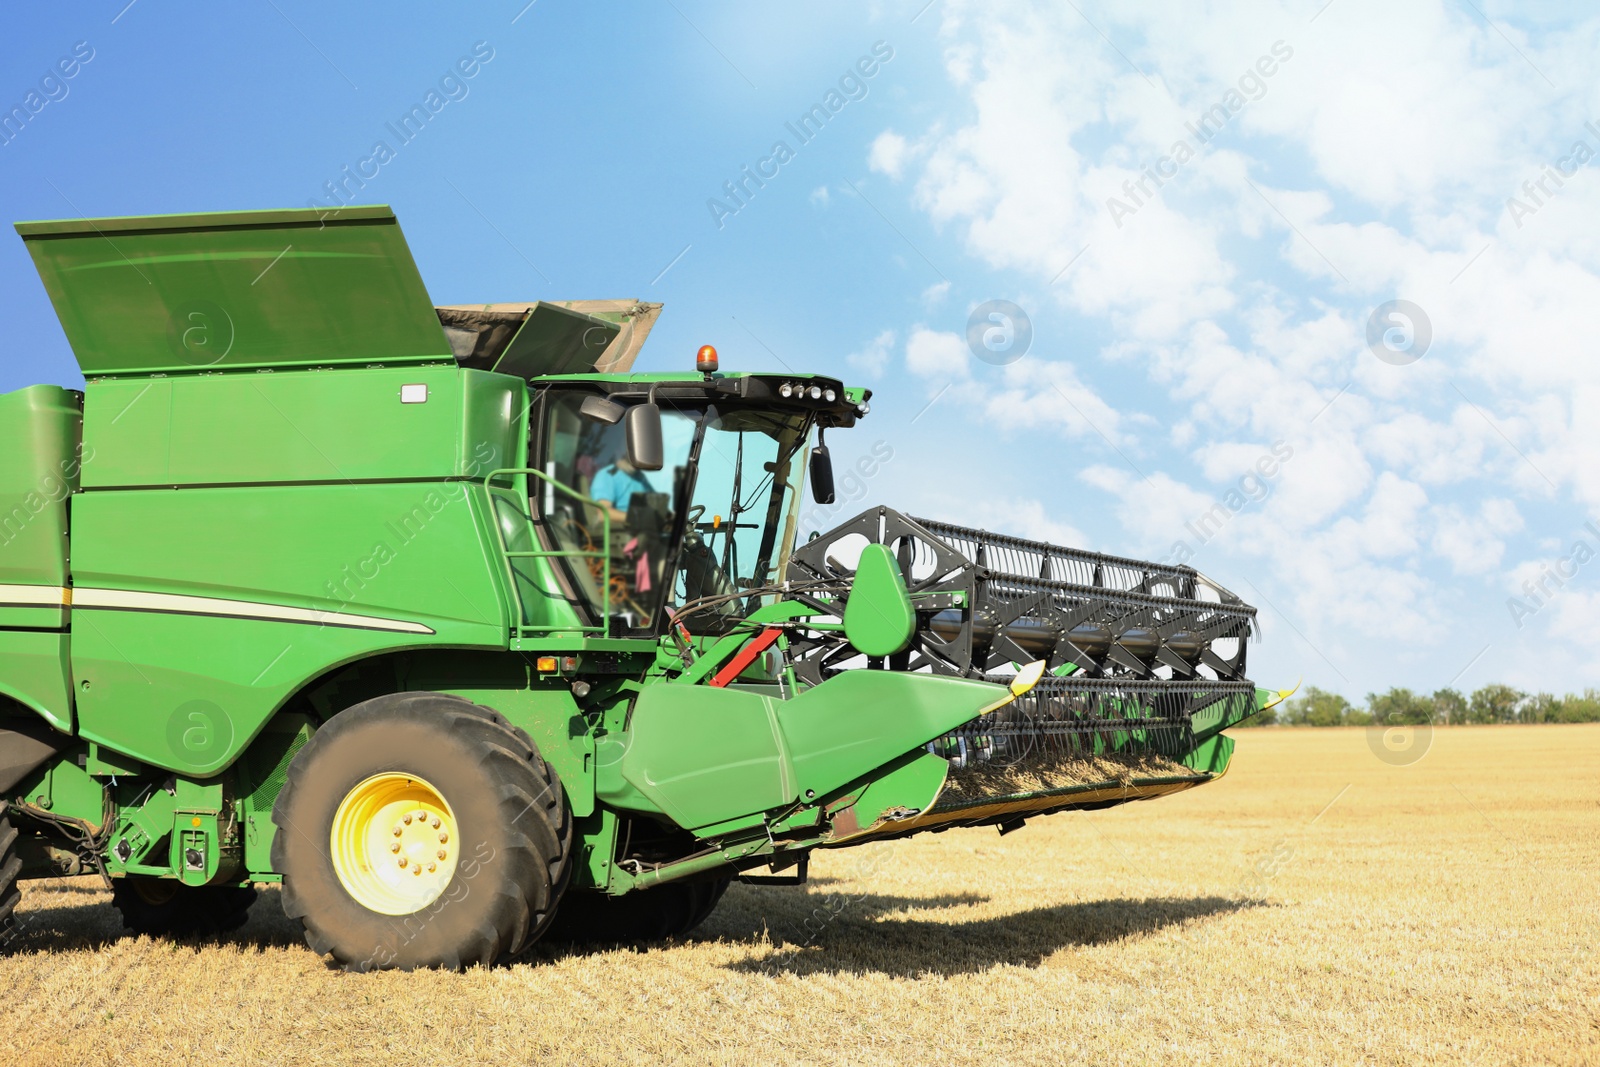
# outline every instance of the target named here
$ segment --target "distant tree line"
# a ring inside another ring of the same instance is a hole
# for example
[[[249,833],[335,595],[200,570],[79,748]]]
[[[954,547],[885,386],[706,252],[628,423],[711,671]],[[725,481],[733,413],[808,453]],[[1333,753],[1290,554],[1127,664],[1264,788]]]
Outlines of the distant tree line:
[[[1378,722],[1384,725],[1542,723],[1600,722],[1600,690],[1592,689],[1559,697],[1546,693],[1530,694],[1502,684],[1490,684],[1468,695],[1450,688],[1440,689],[1429,695],[1395,687],[1382,694],[1367,694],[1365,706],[1353,705],[1341,695],[1309,686],[1304,694],[1261,712],[1242,723],[1246,726],[1363,726]]]

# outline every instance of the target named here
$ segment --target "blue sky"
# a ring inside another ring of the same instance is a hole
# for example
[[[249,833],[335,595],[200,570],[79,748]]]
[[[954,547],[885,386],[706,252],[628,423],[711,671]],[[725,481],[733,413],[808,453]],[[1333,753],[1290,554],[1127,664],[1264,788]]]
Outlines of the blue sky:
[[[11,12],[0,56],[2,110],[54,95],[0,150],[0,194],[10,220],[306,205],[386,141],[394,154],[352,199],[394,205],[435,302],[636,297],[667,305],[640,368],[688,367],[698,344],[716,343],[728,368],[821,370],[872,386],[874,414],[831,446],[840,465],[862,456],[872,472],[850,495],[936,517],[1152,558],[1180,555],[1263,609],[1253,673],[1261,683],[1309,682],[1356,697],[1390,685],[1475,687],[1493,680],[1558,691],[1600,684],[1600,571],[1576,545],[1600,552],[1596,403],[1600,398],[1600,182],[1579,144],[1600,153],[1594,68],[1600,23],[1581,6],[1297,1],[1214,6],[1177,15],[1169,4],[910,3],[769,5],[719,3],[392,5],[366,12],[280,0],[211,6],[142,0]],[[20,239],[0,241],[6,334],[0,388],[82,381]],[[1019,305],[1033,326],[1031,348],[975,358],[966,338],[969,314],[990,299]],[[408,144],[388,129],[433,89],[447,102]],[[748,165],[772,175],[738,204],[723,191]],[[837,111],[805,142],[785,125],[830,102]],[[92,57],[63,82],[40,83],[75,47]],[[473,77],[440,82],[477,49]],[[1401,316],[1368,326],[1394,300]]]

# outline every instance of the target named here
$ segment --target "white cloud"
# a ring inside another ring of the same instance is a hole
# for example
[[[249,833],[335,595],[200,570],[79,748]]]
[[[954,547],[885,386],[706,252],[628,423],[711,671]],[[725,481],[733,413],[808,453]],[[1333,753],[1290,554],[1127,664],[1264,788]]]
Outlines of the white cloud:
[[[909,145],[904,137],[891,131],[886,130],[875,138],[869,150],[869,167],[872,171],[884,174],[895,180],[899,180],[902,176],[909,152]]]
[[[1081,482],[1109,494],[1121,525],[1132,535],[1138,551],[1166,556],[1179,541],[1189,542],[1192,551],[1198,538],[1187,527],[1204,517],[1218,502],[1213,495],[1183,484],[1164,472],[1155,472],[1147,479],[1129,468],[1095,464],[1084,469],[1079,476]]]
[[[1122,415],[1081,379],[1070,364],[1028,358],[998,369],[982,363],[986,375],[967,396],[967,403],[978,403],[989,424],[1007,433],[1036,428],[1074,438],[1099,436],[1114,443],[1125,444]]]
[[[1380,474],[1360,519],[1347,517],[1337,521],[1330,530],[1332,538],[1354,556],[1369,558],[1387,558],[1407,555],[1416,551],[1422,512],[1429,502],[1422,487],[1385,470]]]
[[[984,432],[1006,435],[1033,429],[1070,438],[1097,437],[1114,445],[1127,443],[1123,431],[1126,418],[1080,378],[1071,364],[1028,358],[1000,367],[976,360],[963,337],[952,332],[934,331],[920,325],[914,328],[906,343],[906,368],[935,392],[959,385],[962,410],[976,414]]]
[[[1600,129],[1584,127],[1600,98],[1584,79],[1600,50],[1600,19],[1523,29],[1531,15],[1505,7],[1490,23],[1439,0],[1398,8],[1371,0],[1341,0],[1308,26],[1302,2],[1178,11],[1156,0],[1102,7],[1093,16],[1115,49],[1071,7],[1016,0],[948,0],[940,7],[946,71],[962,107],[880,135],[868,156],[871,169],[910,182],[910,202],[1016,291],[1015,278],[1058,301],[1034,318],[1071,317],[1112,342],[1069,363],[1032,358],[998,369],[971,358],[958,335],[919,325],[907,339],[906,367],[935,387],[957,380],[966,407],[999,440],[1047,431],[1076,443],[1065,454],[1086,491],[1144,551],[1162,552],[1276,441],[1290,450],[1269,488],[1199,547],[1202,565],[1249,576],[1294,625],[1291,654],[1334,673],[1333,684],[1442,684],[1461,668],[1446,632],[1503,632],[1505,559],[1524,557],[1550,532],[1532,527],[1551,502],[1600,508],[1600,364],[1591,351],[1600,331],[1600,160],[1555,183],[1548,169],[1580,140],[1600,159]],[[1367,319],[1377,305],[1398,297],[1421,305],[1432,331],[1431,348],[1413,365],[1382,363],[1366,346]],[[1251,97],[1172,179],[1154,189],[1146,171],[1231,87]],[[1542,178],[1537,211],[1517,222],[1505,202]],[[1039,495],[1042,513],[1081,514],[1082,499]],[[1574,591],[1560,609],[1578,621],[1600,613]],[[1431,682],[1393,677],[1428,662]],[[1241,82],[1270,53],[1273,75]],[[1105,202],[1114,196],[1134,207],[1113,220]],[[1116,379],[1105,398],[1084,384]]]
[[[905,355],[907,368],[914,374],[930,381],[934,388],[940,388],[955,380],[969,377],[968,363],[971,357],[963,338],[954,333],[935,331],[919,325],[913,329],[907,341]]]
[[[924,290],[921,295],[921,302],[924,307],[931,310],[943,302],[951,287],[950,281],[945,280],[931,285]]]
[[[831,200],[830,190],[825,184],[814,189],[809,195],[809,199],[810,203],[819,208],[826,208],[829,204]]]
[[[1457,507],[1447,505],[1438,509],[1436,529],[1431,542],[1432,550],[1449,562],[1457,574],[1484,574],[1498,566],[1506,548],[1503,537],[1522,528],[1523,520],[1514,502],[1503,497],[1484,501],[1476,515],[1467,514]]]
[[[871,378],[878,379],[882,377],[892,358],[892,352],[896,339],[895,330],[884,330],[877,335],[861,350],[846,357],[849,365]]]

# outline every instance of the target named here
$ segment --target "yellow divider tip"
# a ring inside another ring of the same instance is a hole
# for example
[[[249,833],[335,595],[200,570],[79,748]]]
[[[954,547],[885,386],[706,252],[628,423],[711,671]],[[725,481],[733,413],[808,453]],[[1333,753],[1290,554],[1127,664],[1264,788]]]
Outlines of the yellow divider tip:
[[[1262,710],[1269,709],[1286,700],[1298,691],[1303,681],[1303,676],[1295,684],[1292,688],[1284,690],[1275,690],[1276,698],[1267,702],[1263,705]]]
[[[1045,672],[1046,666],[1046,660],[1037,660],[1022,667],[1013,678],[1010,684],[1010,691],[1014,697],[1020,697],[1032,689],[1040,680]]]

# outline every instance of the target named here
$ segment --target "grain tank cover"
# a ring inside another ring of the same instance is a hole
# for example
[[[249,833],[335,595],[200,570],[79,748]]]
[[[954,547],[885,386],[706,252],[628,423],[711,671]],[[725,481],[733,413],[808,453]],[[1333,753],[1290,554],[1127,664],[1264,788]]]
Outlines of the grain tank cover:
[[[626,299],[550,302],[546,301],[443,306],[436,309],[460,365],[526,377],[572,373],[627,374],[661,312],[662,304]]]
[[[616,323],[539,300],[519,312],[510,312],[488,305],[481,308],[441,307],[436,310],[461,366],[526,377],[592,372],[623,329]]]
[[[85,376],[89,378],[218,370],[451,361],[453,354],[396,219],[387,206],[344,208],[333,218],[305,209],[17,223]]]

